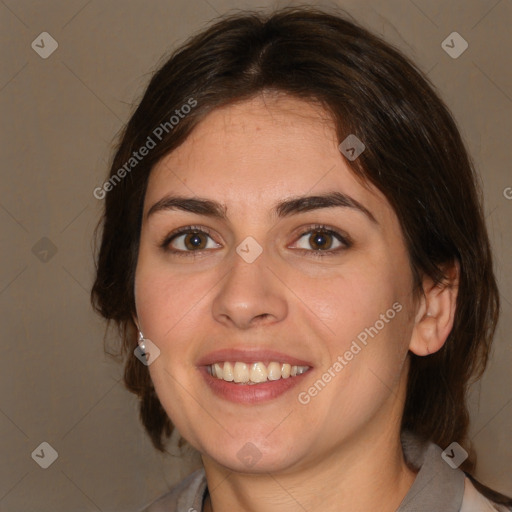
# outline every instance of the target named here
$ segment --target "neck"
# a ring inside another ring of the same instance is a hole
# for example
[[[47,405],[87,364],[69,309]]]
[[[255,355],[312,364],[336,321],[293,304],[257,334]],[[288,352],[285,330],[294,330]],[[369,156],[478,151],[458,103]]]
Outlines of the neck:
[[[205,512],[230,512],[234,510],[244,510],[248,512],[266,512],[273,509],[282,512],[295,512],[299,510],[330,512],[352,512],[362,510],[378,510],[382,512],[395,512],[413,484],[416,473],[406,465],[400,438],[400,429],[407,384],[407,367],[404,367],[402,377],[396,384],[395,392],[389,396],[371,418],[359,425],[333,445],[329,440],[336,434],[332,431],[318,437],[316,445],[311,445],[302,459],[296,460],[294,464],[278,471],[251,473],[234,471],[220,464],[214,459],[203,453],[202,458],[210,494],[205,504]]]
[[[208,485],[211,492],[206,498],[204,506],[205,512],[226,512],[238,509],[254,512],[262,512],[275,509],[285,512],[301,510],[332,512],[363,510],[378,510],[382,512],[394,512],[399,506],[412,484],[416,474],[407,465],[404,459],[399,434],[392,435],[388,432],[382,432],[370,440],[365,436],[359,435],[324,458],[296,472],[252,474],[233,472],[219,466],[211,459],[203,458]]]

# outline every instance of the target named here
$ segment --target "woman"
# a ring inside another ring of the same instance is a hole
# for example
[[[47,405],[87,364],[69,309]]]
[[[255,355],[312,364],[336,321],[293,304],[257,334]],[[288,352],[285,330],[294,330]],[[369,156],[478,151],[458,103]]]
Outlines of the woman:
[[[475,465],[468,441],[467,385],[484,371],[498,315],[499,300],[488,239],[471,162],[451,115],[422,74],[403,55],[366,30],[339,16],[310,8],[284,9],[266,17],[252,12],[222,19],[178,49],[154,76],[122,136],[107,181],[94,195],[106,198],[102,238],[92,299],[97,311],[120,326],[126,358],[125,383],[140,399],[141,419],[156,448],[162,451],[173,427],[200,453],[205,468],[195,472],[145,511],[328,510],[432,511],[511,510],[512,500],[476,482],[471,475]]]

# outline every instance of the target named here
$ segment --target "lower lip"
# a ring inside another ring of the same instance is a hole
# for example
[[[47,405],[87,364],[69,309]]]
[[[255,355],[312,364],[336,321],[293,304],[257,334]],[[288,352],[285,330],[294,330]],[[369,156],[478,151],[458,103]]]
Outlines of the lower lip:
[[[205,381],[214,394],[222,398],[236,403],[251,404],[259,403],[269,401],[280,396],[302,382],[303,378],[311,371],[311,369],[299,375],[293,377],[281,378],[277,380],[254,384],[241,384],[227,381],[211,376],[208,372],[207,367],[201,366],[199,369]]]

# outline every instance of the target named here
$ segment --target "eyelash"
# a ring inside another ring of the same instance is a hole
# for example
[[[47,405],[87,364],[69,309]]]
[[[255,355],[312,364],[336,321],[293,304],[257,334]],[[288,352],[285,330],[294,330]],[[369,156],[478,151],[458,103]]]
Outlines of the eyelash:
[[[315,224],[306,227],[298,236],[299,241],[303,236],[317,231],[332,236],[345,246],[336,249],[320,250],[296,249],[302,253],[308,253],[308,255],[315,257],[321,257],[332,256],[351,247],[353,243],[349,236],[338,231],[328,226],[319,224]],[[169,244],[180,235],[185,234],[190,234],[195,233],[208,235],[212,240],[211,231],[207,228],[202,226],[190,225],[178,229],[167,235],[159,245],[165,252],[184,257],[195,257],[197,254],[209,249],[204,249],[201,251],[190,251],[178,250],[169,248]]]

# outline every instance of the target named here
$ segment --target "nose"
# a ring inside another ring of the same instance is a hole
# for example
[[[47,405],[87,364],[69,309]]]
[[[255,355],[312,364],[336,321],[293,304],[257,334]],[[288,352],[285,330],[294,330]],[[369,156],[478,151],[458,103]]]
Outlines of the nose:
[[[216,321],[228,326],[245,330],[258,325],[268,325],[284,320],[288,312],[288,305],[286,300],[284,286],[269,268],[263,251],[259,258],[251,263],[246,262],[238,254],[234,254],[231,268],[226,277],[222,280],[221,285],[212,303],[212,313]]]

